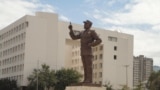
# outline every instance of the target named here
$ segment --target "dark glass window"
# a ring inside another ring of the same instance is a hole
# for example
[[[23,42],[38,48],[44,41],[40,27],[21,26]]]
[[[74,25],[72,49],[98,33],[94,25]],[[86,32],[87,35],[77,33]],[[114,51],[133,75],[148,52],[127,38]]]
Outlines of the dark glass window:
[[[114,60],[118,59],[117,58],[117,55],[114,55]]]
[[[117,51],[117,46],[114,46],[114,51]]]

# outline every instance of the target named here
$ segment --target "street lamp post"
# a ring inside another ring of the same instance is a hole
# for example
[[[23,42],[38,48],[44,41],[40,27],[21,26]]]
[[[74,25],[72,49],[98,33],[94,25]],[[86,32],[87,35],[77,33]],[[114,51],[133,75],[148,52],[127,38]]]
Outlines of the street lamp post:
[[[39,59],[37,62],[37,90],[38,90],[38,76],[39,64]]]
[[[128,69],[129,65],[124,65],[124,66],[126,69],[126,86],[128,89]]]

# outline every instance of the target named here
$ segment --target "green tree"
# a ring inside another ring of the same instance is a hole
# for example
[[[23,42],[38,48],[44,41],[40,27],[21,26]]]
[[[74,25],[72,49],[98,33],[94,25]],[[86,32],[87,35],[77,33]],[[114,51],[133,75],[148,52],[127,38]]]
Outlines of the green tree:
[[[36,90],[37,84],[37,78],[38,80],[38,86],[39,90],[44,90],[45,88],[49,90],[52,87],[56,88],[54,89],[57,90],[64,90],[66,86],[71,84],[74,83],[78,83],[80,81],[80,77],[83,76],[76,71],[71,69],[64,69],[58,70],[55,74],[55,71],[51,70],[50,70],[49,66],[48,66],[45,64],[43,64],[41,69],[37,70],[38,69],[34,69],[32,73],[28,78],[29,83],[28,88],[28,90]]]
[[[154,72],[151,74],[147,83],[147,88],[150,90],[160,90],[160,71],[156,72]]]
[[[54,87],[57,81],[56,77],[55,76],[55,71],[49,69],[50,67],[45,64],[43,64],[42,67],[41,71],[40,69],[40,74],[41,78],[44,83],[45,86],[48,90],[52,87]]]
[[[41,69],[37,70],[38,69],[34,69],[33,73],[28,78],[29,81],[28,90],[36,90],[37,82],[37,78],[38,80],[38,86],[39,90],[44,90],[46,87],[48,90],[52,87],[54,87],[54,86],[57,81],[55,76],[55,72],[52,70],[50,70],[50,67],[48,65],[44,64],[43,64]]]
[[[138,86],[137,84],[137,87],[133,90],[143,90],[142,87],[143,86],[141,80]]]
[[[17,90],[17,85],[15,80],[3,79],[1,79],[0,82],[0,90]]]
[[[121,84],[122,88],[121,90],[130,90],[130,88],[126,85],[122,85]]]
[[[80,82],[80,77],[81,77],[83,76],[76,71],[72,69],[60,69],[62,70],[58,70],[56,73],[56,77],[58,80],[57,84],[56,82],[55,90],[65,90],[65,87],[73,83],[77,83]]]
[[[103,86],[106,87],[106,90],[113,90],[112,85],[111,86],[110,82],[108,82]]]
[[[39,74],[39,70],[35,69],[34,69],[32,73],[28,78],[29,83],[28,86],[28,90],[36,90],[37,82],[37,78],[38,76],[38,86],[39,90],[43,90],[44,89],[44,85],[40,85],[42,84],[42,80],[39,80],[41,78]]]

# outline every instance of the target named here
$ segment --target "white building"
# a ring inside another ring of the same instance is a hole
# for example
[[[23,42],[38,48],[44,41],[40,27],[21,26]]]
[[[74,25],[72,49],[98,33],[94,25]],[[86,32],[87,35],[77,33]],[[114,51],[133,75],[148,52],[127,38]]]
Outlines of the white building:
[[[79,41],[74,41],[70,39],[68,27],[69,22],[59,21],[58,18],[58,14],[37,12],[35,16],[26,15],[0,31],[0,78],[6,78],[15,79],[18,81],[18,85],[22,86],[26,86],[28,82],[27,78],[32,72],[35,67],[36,69],[38,60],[40,64],[47,63],[53,69],[59,69],[63,67],[69,68],[73,68],[82,72],[82,66],[80,58]],[[122,85],[127,85],[132,88],[133,84],[133,36],[115,31],[111,31],[98,28],[94,28],[99,35],[102,40],[102,44],[98,46],[93,48],[94,50],[93,72],[94,76],[93,79],[94,83],[100,83],[104,84],[107,82],[111,83],[115,89],[122,88]],[[83,25],[73,24],[73,28],[79,30],[83,30]],[[129,67],[124,67],[127,65]]]

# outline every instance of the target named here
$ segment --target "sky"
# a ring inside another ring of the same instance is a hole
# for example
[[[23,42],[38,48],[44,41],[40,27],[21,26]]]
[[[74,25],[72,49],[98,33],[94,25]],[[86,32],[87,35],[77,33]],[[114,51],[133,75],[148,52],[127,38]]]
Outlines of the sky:
[[[133,35],[134,37],[134,56],[144,55],[145,57],[149,58],[153,58],[154,64],[160,66],[160,0],[0,0],[0,29],[4,28],[5,27],[25,15],[35,15],[35,12],[40,12],[38,11],[56,13],[59,15],[59,19],[65,21],[71,22],[79,24],[83,24],[82,22],[87,19],[92,21],[93,23],[93,27],[95,27],[102,28],[107,30],[116,31]]]

